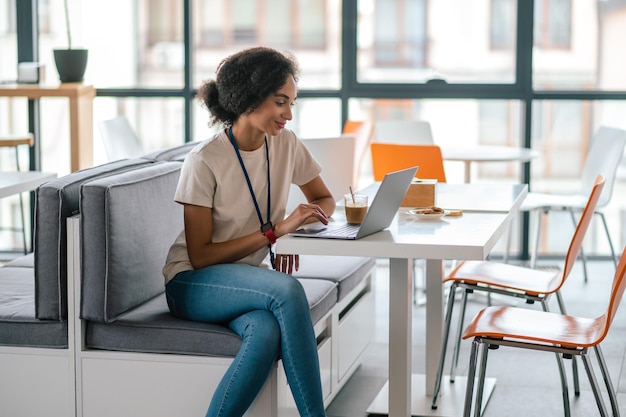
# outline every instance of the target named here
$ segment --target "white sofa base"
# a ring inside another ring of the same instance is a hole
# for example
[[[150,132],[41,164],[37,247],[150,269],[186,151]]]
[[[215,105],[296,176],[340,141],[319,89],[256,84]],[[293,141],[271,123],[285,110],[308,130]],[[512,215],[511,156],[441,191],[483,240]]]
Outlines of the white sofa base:
[[[0,416],[21,417],[43,416],[60,417],[75,416],[74,356],[66,349],[53,349],[0,347]]]
[[[84,324],[75,313],[74,324],[76,335],[76,357],[77,417],[106,417],[127,415],[132,410],[132,417],[187,417],[204,416],[216,387],[233,359],[186,355],[137,353],[86,349],[84,345]],[[371,340],[374,317],[372,278],[372,272],[348,294],[323,318],[315,325],[325,406],[328,406],[361,362],[361,356]],[[272,371],[265,385],[246,415],[260,417],[299,416],[285,376],[280,360]],[[68,219],[68,272],[74,285],[75,303],[79,306],[80,282],[80,219],[78,215]]]

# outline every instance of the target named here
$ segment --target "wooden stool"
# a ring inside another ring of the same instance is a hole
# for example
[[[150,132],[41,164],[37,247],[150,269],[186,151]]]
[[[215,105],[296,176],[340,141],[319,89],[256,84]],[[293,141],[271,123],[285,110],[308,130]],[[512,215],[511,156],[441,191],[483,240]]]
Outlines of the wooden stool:
[[[0,148],[13,147],[15,150],[15,162],[17,171],[20,171],[19,152],[19,146],[24,145],[33,146],[34,142],[33,134],[27,133],[28,134],[16,135],[8,135],[0,136]],[[28,250],[26,239],[26,230],[24,210],[23,196],[21,192],[19,195],[20,202],[21,222],[21,228],[12,227],[2,228],[6,230],[18,231],[22,231],[22,236],[24,253],[26,254]]]

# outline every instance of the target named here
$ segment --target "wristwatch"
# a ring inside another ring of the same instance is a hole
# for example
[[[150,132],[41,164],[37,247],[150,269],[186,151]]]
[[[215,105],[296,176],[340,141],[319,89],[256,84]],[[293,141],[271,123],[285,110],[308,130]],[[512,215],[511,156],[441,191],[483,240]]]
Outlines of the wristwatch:
[[[275,234],[275,232],[273,224],[269,221],[268,222],[262,225],[260,229],[261,229],[262,234],[267,238],[270,244],[274,244],[276,242],[277,238]]]

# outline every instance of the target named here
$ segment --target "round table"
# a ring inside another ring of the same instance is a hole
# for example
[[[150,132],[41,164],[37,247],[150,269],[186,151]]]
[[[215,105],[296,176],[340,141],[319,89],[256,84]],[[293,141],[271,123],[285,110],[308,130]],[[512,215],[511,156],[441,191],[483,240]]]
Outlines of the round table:
[[[538,153],[530,149],[521,147],[499,146],[493,146],[479,145],[472,147],[449,147],[442,148],[442,155],[444,160],[453,161],[459,161],[464,162],[464,182],[469,183],[471,179],[471,162],[509,162],[513,161],[526,162],[538,157]]]

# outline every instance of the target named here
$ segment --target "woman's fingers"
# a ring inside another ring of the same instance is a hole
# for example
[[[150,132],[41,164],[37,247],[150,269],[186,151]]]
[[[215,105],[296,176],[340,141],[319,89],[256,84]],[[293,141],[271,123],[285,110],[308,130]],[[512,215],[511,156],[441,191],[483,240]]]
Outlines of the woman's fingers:
[[[283,272],[287,274],[291,274],[299,269],[299,255],[290,255],[280,254],[276,256],[276,268],[278,271]]]

